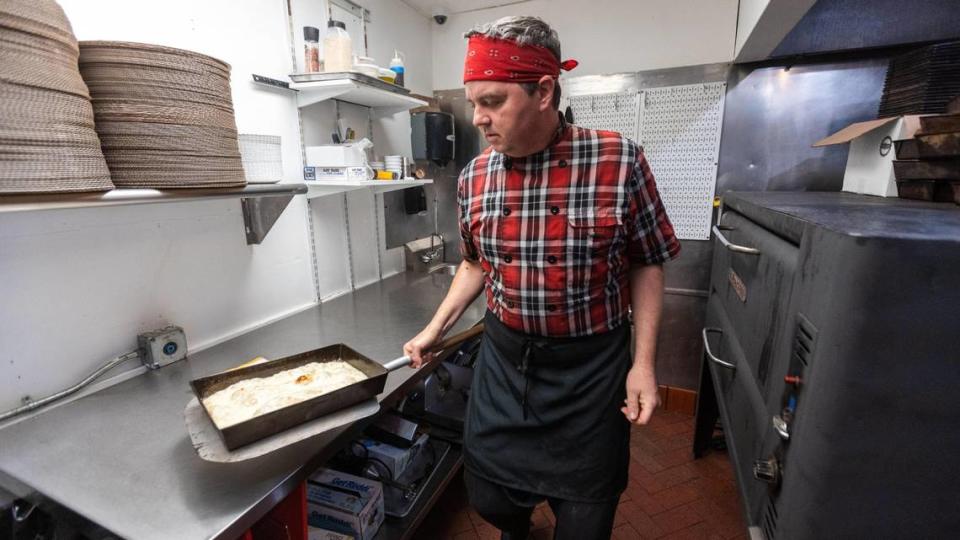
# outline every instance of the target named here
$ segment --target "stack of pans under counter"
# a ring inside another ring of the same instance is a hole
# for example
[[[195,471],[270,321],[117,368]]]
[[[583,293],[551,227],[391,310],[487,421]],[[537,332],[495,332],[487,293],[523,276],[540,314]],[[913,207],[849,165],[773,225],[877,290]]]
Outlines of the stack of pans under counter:
[[[0,194],[107,191],[113,188],[94,125],[94,117],[87,88],[78,71],[78,44],[63,10],[52,0],[1,0],[0,5]]]
[[[121,42],[85,41],[80,43],[80,70],[92,96],[97,128],[114,183],[119,187],[155,189],[233,187],[246,185],[240,154],[229,81],[230,69],[228,64],[195,52],[154,45]]]

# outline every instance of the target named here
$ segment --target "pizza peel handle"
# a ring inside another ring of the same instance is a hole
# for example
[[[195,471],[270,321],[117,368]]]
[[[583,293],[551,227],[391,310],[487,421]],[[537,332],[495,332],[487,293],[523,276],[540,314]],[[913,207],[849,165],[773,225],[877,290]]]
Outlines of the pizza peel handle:
[[[480,323],[467,330],[449,337],[441,341],[430,348],[430,352],[437,354],[452,346],[458,345],[482,333],[484,329],[484,325]],[[393,371],[405,366],[409,365],[411,361],[410,357],[405,355],[384,364],[384,368],[389,371]]]

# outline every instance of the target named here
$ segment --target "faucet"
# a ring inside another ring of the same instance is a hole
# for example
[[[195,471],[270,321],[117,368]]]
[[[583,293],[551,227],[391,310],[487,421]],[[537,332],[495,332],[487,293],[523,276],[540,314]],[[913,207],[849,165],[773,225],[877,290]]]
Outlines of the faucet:
[[[434,220],[434,230],[430,240],[430,251],[423,254],[420,257],[421,262],[426,265],[434,261],[443,252],[444,240],[443,236],[438,229],[438,211],[439,205],[435,196],[434,201],[434,211],[433,216]],[[435,247],[434,241],[438,236],[440,240],[440,245]]]
[[[443,250],[444,240],[443,236],[438,231],[431,236],[431,242],[430,251],[423,253],[420,257],[421,262],[424,264],[429,264],[439,257]],[[440,245],[435,247],[434,240],[438,236],[440,240]]]

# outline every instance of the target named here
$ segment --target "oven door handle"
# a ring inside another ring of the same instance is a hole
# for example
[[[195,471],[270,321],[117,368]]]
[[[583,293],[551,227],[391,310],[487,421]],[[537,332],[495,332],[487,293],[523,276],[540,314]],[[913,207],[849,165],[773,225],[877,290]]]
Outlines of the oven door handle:
[[[721,334],[724,332],[719,328],[712,328],[708,327],[702,329],[702,335],[705,351],[710,361],[724,368],[732,370],[736,370],[736,365],[725,361],[719,358],[712,353],[709,342],[708,334],[712,332]]]
[[[713,232],[722,245],[730,251],[754,255],[760,255],[760,250],[753,248],[732,243],[728,240],[725,237],[718,226],[714,225],[712,229]]]

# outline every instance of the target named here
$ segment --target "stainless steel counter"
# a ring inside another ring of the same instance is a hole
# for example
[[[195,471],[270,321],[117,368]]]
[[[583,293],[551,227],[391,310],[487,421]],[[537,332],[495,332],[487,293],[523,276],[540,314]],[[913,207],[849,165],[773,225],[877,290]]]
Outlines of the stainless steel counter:
[[[401,345],[427,324],[451,283],[451,277],[438,274],[424,276],[406,273],[392,277],[191,356],[186,360],[129,380],[0,430],[0,476],[33,489],[121,536],[138,539],[161,538],[191,539],[240,536],[363,426],[348,426],[256,459],[232,464],[217,464],[200,460],[192,447],[184,425],[183,410],[191,395],[188,380],[227,369],[259,355],[277,358],[335,343],[346,343],[364,355],[384,363],[402,355]],[[390,374],[380,402],[397,400],[399,393],[423,375],[404,367]],[[482,318],[484,307],[480,298],[467,311],[452,332],[465,329]]]

